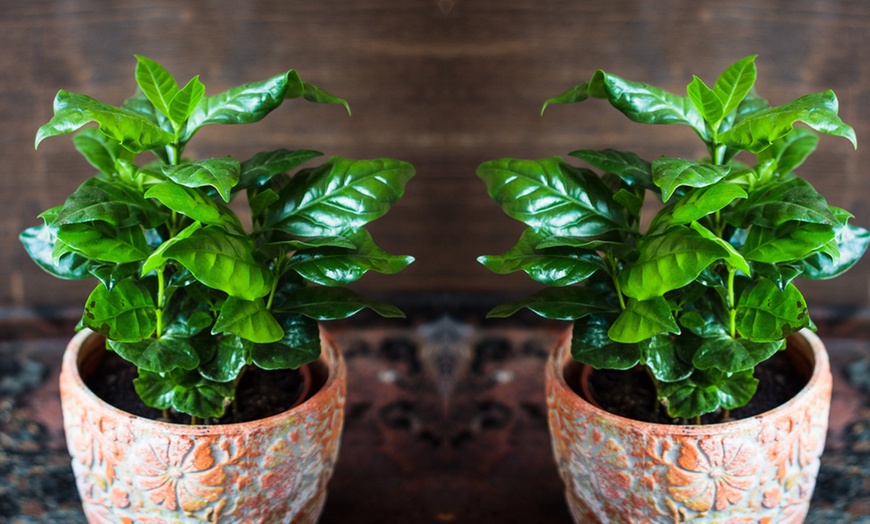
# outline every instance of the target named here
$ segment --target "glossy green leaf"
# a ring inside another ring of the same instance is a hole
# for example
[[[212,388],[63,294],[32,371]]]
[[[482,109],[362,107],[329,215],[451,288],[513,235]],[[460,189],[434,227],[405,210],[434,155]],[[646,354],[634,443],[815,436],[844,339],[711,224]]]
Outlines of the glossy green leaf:
[[[551,235],[585,237],[606,234],[614,230],[629,229],[625,215],[613,200],[613,192],[591,171],[572,167],[556,157],[539,160],[500,159],[484,163],[478,167],[477,174],[486,183],[489,194],[509,216]]]
[[[753,225],[765,227],[776,227],[790,221],[796,221],[836,226],[838,222],[823,197],[806,181],[800,178],[792,178],[785,181],[776,180],[752,190],[746,200],[736,204],[733,210],[726,218],[737,227],[747,228]]]
[[[137,394],[145,404],[156,409],[163,410],[169,409],[172,405],[175,385],[170,381],[166,379],[159,374],[141,370],[137,378],[133,380],[134,387]]]
[[[276,175],[286,173],[311,159],[323,155],[319,152],[311,150],[294,150],[281,149],[277,150],[259,153],[241,164],[240,180],[235,190],[263,186]]]
[[[600,257],[593,251],[567,247],[558,247],[539,250],[534,248],[545,236],[530,227],[521,236],[518,242],[507,252],[501,255],[480,256],[477,260],[494,273],[505,274],[522,270],[535,280],[553,286],[564,286],[581,282],[604,267]]]
[[[136,55],[137,61],[135,76],[137,83],[142,91],[155,108],[165,115],[170,116],[170,105],[173,99],[179,91],[177,83],[170,73],[162,66],[156,62],[143,56]]]
[[[393,274],[399,272],[413,262],[413,256],[391,255],[379,247],[365,228],[359,228],[346,236],[356,245],[353,249],[327,246],[299,251],[291,257],[287,266],[309,281],[326,286],[340,286],[354,281],[370,270],[385,274]]]
[[[521,309],[526,308],[545,318],[557,320],[576,320],[591,314],[618,311],[618,306],[611,304],[596,290],[583,287],[571,286],[572,287],[549,288],[538,291],[523,299],[503,304],[493,308],[486,316],[490,318],[506,318],[516,313]]]
[[[98,285],[87,299],[82,321],[83,325],[113,340],[120,342],[138,342],[151,336],[156,328],[156,306],[150,293],[136,280],[131,278],[120,281],[110,292],[103,284]]]
[[[576,360],[597,369],[614,369],[623,370],[632,368],[640,362],[640,352],[636,344],[621,344],[610,339],[608,334],[611,324],[608,316],[593,314],[579,319],[575,321],[572,334],[571,349],[572,357]]]
[[[233,334],[255,343],[268,343],[280,340],[284,334],[282,328],[267,308],[262,299],[250,300],[241,300],[231,296],[224,302],[219,315],[212,330],[212,334]]]
[[[108,340],[108,347],[119,355],[139,368],[156,373],[166,373],[178,368],[189,370],[197,368],[200,362],[198,355],[186,338],[175,336],[165,336],[158,338],[151,338],[135,342],[121,342],[113,340]]]
[[[287,294],[286,300],[275,310],[282,313],[298,313],[316,320],[330,320],[347,318],[362,310],[367,308],[386,318],[404,318],[404,313],[394,306],[366,298],[359,294],[346,288],[330,287],[322,287],[317,286],[297,289]]]
[[[795,128],[791,132],[781,139],[774,141],[770,147],[757,154],[760,161],[773,160],[776,164],[776,171],[782,174],[787,174],[799,167],[810,154],[815,150],[820,137],[812,131],[802,128]]]
[[[724,106],[723,102],[715,91],[709,88],[699,77],[694,76],[693,80],[687,87],[687,93],[691,101],[707,122],[714,124],[720,122],[724,115]]]
[[[217,339],[213,357],[199,366],[198,370],[201,375],[207,379],[219,382],[228,382],[236,380],[250,358],[253,344],[241,337],[224,335]]]
[[[734,373],[747,370],[752,370],[757,365],[766,360],[782,348],[784,341],[760,342],[753,342],[744,338],[732,338],[726,334],[721,334],[717,336],[703,338],[703,342],[695,353],[693,359],[693,363],[696,368],[703,370],[714,368],[727,373]]]
[[[180,127],[191,115],[204,96],[205,92],[205,85],[200,81],[198,76],[195,76],[182,88],[176,93],[169,103],[169,111],[167,115],[176,126]]]
[[[663,157],[652,163],[652,175],[653,181],[662,191],[662,200],[666,203],[678,188],[684,186],[697,188],[709,186],[719,181],[729,173],[731,167],[727,165],[718,165],[681,159]]]
[[[210,198],[199,188],[187,187],[168,181],[152,185],[145,194],[145,198],[154,198],[170,209],[187,216],[193,220],[209,225],[220,225],[232,233],[243,234],[244,230],[242,225],[237,216],[228,208],[219,204]]]
[[[343,106],[349,115],[351,114],[351,110],[347,101],[341,98],[335,96],[327,92],[323,89],[317,86],[304,82],[303,81],[304,91],[303,96],[307,101],[324,104],[338,104]]]
[[[754,261],[771,264],[776,264],[784,262],[792,262],[804,259],[810,254],[821,249],[835,238],[835,229],[828,225],[797,222],[789,222],[775,228],[769,228],[753,226],[749,230],[742,251],[745,258]]]
[[[126,109],[110,106],[90,97],[61,90],[57,95],[54,102],[54,115],[50,121],[38,129],[35,142],[36,147],[46,138],[72,132],[91,122],[97,122],[102,133],[118,142],[131,152],[138,153],[150,149],[161,148],[173,142],[175,137],[141,115]]]
[[[800,276],[805,276],[803,267],[798,263],[767,264],[753,261],[752,266],[755,275],[770,280],[781,290],[785,290],[790,283],[796,278]]]
[[[681,339],[663,335],[658,335],[641,342],[641,351],[644,356],[644,363],[657,380],[665,382],[674,382],[685,379],[692,374],[694,368],[691,364],[680,358],[677,346]]]
[[[254,259],[252,242],[248,238],[227,234],[223,229],[209,226],[193,232],[189,237],[178,240],[164,251],[164,257],[176,261],[189,270],[201,283],[224,292],[231,296],[245,300],[254,300],[268,294],[271,288],[273,277],[269,270]]]
[[[842,122],[838,115],[838,101],[833,91],[828,91],[804,96],[784,105],[757,112],[737,123],[730,129],[718,135],[720,142],[732,147],[757,153],[769,147],[771,143],[784,137],[791,132],[795,123],[800,122],[819,132],[846,138],[857,148],[857,143],[854,129]]]
[[[753,376],[751,371],[745,371],[728,376],[716,370],[702,371],[698,370],[690,377],[678,382],[660,384],[659,396],[666,399],[668,415],[677,418],[692,419],[697,416],[712,412],[720,408],[729,409],[735,409],[744,405],[749,402],[756,390],[758,382]]]
[[[669,291],[683,287],[697,278],[705,268],[717,260],[727,258],[730,254],[716,242],[705,238],[697,231],[681,226],[677,226],[660,235],[644,238],[639,245],[639,258],[621,273],[620,280],[623,292],[628,296],[642,301],[662,296]]]
[[[100,222],[61,225],[58,229],[56,237],[74,251],[92,260],[120,264],[144,260],[151,254],[142,226],[137,226],[122,228],[116,228]]]
[[[172,166],[163,166],[163,173],[173,181],[185,187],[196,188],[207,186],[214,187],[225,201],[229,202],[232,188],[239,182],[240,170],[240,164],[229,157],[225,157]]]
[[[793,284],[789,284],[785,290],[780,290],[772,281],[761,279],[741,294],[738,302],[736,319],[737,329],[741,336],[755,342],[773,342],[781,340],[793,333],[809,325],[809,316],[805,299]]]
[[[141,269],[141,275],[145,275],[151,271],[155,270],[166,263],[167,260],[164,255],[165,251],[171,246],[181,240],[187,238],[202,227],[201,222],[194,222],[172,238],[163,243],[149,255]]]
[[[697,222],[693,222],[689,225],[693,230],[699,233],[706,239],[714,242],[720,246],[728,254],[723,259],[726,264],[747,274],[750,274],[750,266],[742,254],[738,252],[732,244],[716,235],[708,229]]]
[[[96,129],[86,128],[75,134],[73,140],[76,148],[88,162],[102,173],[111,176],[116,173],[116,163],[121,159],[132,161],[134,155],[122,147],[120,143],[110,138]]]
[[[737,109],[751,91],[757,76],[757,70],[755,64],[756,55],[752,55],[739,60],[727,68],[719,77],[714,86],[713,91],[722,103],[722,116],[727,115]],[[708,119],[713,123],[719,119]]]
[[[162,222],[166,216],[152,203],[146,200],[138,190],[120,183],[94,177],[87,180],[69,196],[57,217],[57,224],[61,225],[99,221],[121,228],[142,225],[146,227],[153,227]]]
[[[94,261],[88,266],[88,271],[102,283],[110,292],[118,282],[138,274],[140,268],[140,264],[135,262],[122,264],[114,263],[101,263]]]
[[[181,412],[193,415],[203,419],[214,417],[215,418],[222,416],[225,409],[225,396],[215,388],[213,384],[202,383],[189,387],[175,386],[174,391],[172,404],[175,409]]]
[[[647,189],[655,189],[652,179],[651,164],[634,153],[607,149],[603,150],[584,150],[572,151],[569,155],[583,160],[602,171],[616,175],[631,187],[641,187]]]
[[[613,323],[607,333],[610,339],[616,342],[631,344],[640,342],[664,333],[674,333],[679,334],[680,330],[673,316],[670,305],[664,297],[656,297],[642,301],[634,299],[629,299],[624,309]]]
[[[236,87],[214,96],[204,96],[193,109],[181,137],[183,142],[187,142],[202,126],[214,124],[244,124],[257,122],[279,106],[290,93],[302,96],[302,84],[297,73],[291,70],[286,73],[277,75],[265,80]]]
[[[75,280],[90,278],[89,265],[89,260],[83,256],[74,252],[67,253],[57,258],[53,256],[56,240],[56,234],[54,229],[45,224],[28,228],[19,235],[19,239],[30,257],[44,270],[53,276],[64,279]]]
[[[254,364],[263,369],[296,369],[303,365],[318,359],[321,351],[321,343],[317,321],[302,315],[285,315],[280,321],[284,331],[284,336],[280,341],[270,344],[258,344],[253,347],[252,356]]]
[[[709,186],[692,190],[687,193],[684,198],[677,199],[674,203],[669,221],[676,224],[688,224],[724,208],[739,199],[745,199],[748,195],[740,186],[728,183],[718,183]]]
[[[870,243],[870,232],[860,227],[845,224],[837,228],[835,238],[840,256],[835,261],[823,253],[817,253],[805,258],[802,263],[803,269],[802,277],[813,279],[828,279],[838,276],[854,266],[867,250]]]
[[[382,159],[357,161],[336,157],[316,168],[298,171],[287,186],[280,191],[281,200],[270,208],[264,215],[264,229],[277,229],[297,237],[340,236],[384,215],[402,195],[407,181],[415,175],[415,169],[409,164],[398,160]]]

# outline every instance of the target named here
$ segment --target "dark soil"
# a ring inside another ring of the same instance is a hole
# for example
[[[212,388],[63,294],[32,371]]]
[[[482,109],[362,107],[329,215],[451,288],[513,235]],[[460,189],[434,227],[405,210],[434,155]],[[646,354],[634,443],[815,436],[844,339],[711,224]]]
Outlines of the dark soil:
[[[684,424],[690,422],[682,419],[671,419],[656,398],[653,383],[643,368],[639,367],[627,371],[605,370],[597,370],[592,373],[589,380],[589,390],[596,403],[608,412],[628,418],[646,422],[665,424]],[[785,351],[780,351],[771,358],[756,367],[754,376],[759,380],[757,392],[750,402],[745,406],[731,411],[729,420],[723,420],[723,411],[719,411],[704,415],[701,420],[702,424],[718,423],[752,417],[770,410],[786,402],[797,394],[806,384],[809,379],[799,372]],[[579,385],[580,365],[570,367],[566,375],[569,385],[582,396]]]
[[[223,417],[219,419],[207,419],[206,424],[223,424],[244,422],[261,419],[284,412],[295,404],[303,392],[305,384],[302,374],[297,370],[287,370],[267,371],[251,366],[245,372],[236,391],[236,402],[228,407]],[[133,381],[138,375],[137,368],[113,352],[105,352],[95,370],[83,377],[87,386],[99,397],[111,405],[131,414],[155,420],[183,424],[190,424],[190,416],[170,410],[168,420],[163,417],[163,412],[145,405],[139,398],[134,389]],[[313,385],[310,390],[315,391]]]

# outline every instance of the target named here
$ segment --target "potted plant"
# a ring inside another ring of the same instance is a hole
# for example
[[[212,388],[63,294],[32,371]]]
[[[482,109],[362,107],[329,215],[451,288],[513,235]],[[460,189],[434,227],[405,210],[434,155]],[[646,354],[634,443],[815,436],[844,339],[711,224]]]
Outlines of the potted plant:
[[[98,171],[59,205],[40,214],[45,224],[25,230],[20,237],[29,255],[46,271],[65,280],[95,277],[99,283],[87,299],[80,326],[64,357],[61,385],[65,429],[84,509],[90,522],[262,521],[309,522],[319,517],[342,429],[345,382],[344,360],[317,321],[345,318],[367,307],[386,317],[404,316],[395,306],[373,301],[343,287],[370,270],[393,274],[412,262],[412,257],[390,255],[377,246],[363,225],[387,213],[415,172],[410,164],[392,159],[358,160],[335,157],[314,167],[294,170],[322,153],[309,150],[268,150],[241,162],[229,156],[197,160],[184,156],[186,146],[202,127],[213,124],[245,124],[259,121],[287,99],[300,98],[319,103],[348,103],[301,79],[294,70],[210,96],[197,76],[181,88],[164,66],[139,55],[135,72],[138,92],[117,108],[81,94],[59,91],[54,102],[54,117],[37,132],[36,143],[96,123],[98,127],[82,129],[73,138],[76,148]],[[129,413],[110,404],[123,401],[124,388],[110,389],[107,379],[139,394]],[[135,379],[110,378],[116,366]],[[256,407],[272,397],[277,404]]]
[[[830,91],[805,96],[776,107],[755,94],[755,56],[749,56],[728,67],[711,88],[695,76],[683,96],[599,70],[590,79],[543,104],[577,103],[591,97],[604,99],[636,123],[688,125],[704,143],[709,156],[696,160],[663,156],[650,162],[629,151],[581,150],[569,153],[603,172],[570,165],[557,157],[540,160],[499,159],[483,163],[477,172],[505,213],[529,226],[507,253],[478,259],[497,274],[522,270],[549,288],[491,310],[490,317],[506,317],[525,307],[546,318],[573,321],[573,328],[557,346],[546,367],[550,429],[569,504],[577,522],[668,522],[695,519],[720,522],[800,522],[806,513],[824,445],[831,384],[827,357],[812,328],[806,302],[793,281],[797,278],[828,279],[848,270],[866,250],[870,236],[864,229],[848,224],[851,213],[828,204],[807,181],[793,173],[817,145],[816,131],[856,141],[854,130],[839,119],[837,97]],[[777,391],[773,364],[802,379],[793,392],[783,391],[774,406],[750,403],[758,391]],[[622,406],[618,397],[640,404]]]

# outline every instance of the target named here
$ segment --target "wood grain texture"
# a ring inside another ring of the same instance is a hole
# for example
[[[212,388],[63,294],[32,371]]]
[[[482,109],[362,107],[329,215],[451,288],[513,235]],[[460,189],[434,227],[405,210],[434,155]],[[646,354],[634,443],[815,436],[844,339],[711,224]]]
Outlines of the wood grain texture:
[[[758,52],[759,93],[776,103],[830,88],[839,94],[842,118],[856,128],[861,146],[856,153],[845,140],[824,137],[817,153],[801,170],[834,204],[854,210],[856,224],[870,225],[870,189],[865,182],[870,149],[862,144],[870,134],[870,3],[860,0],[612,0],[607,2],[504,0],[256,1],[216,0],[208,2],[98,0],[0,2],[0,91],[0,160],[0,196],[6,219],[0,223],[0,308],[34,308],[80,304],[92,284],[57,282],[31,263],[15,238],[21,229],[37,223],[36,214],[58,203],[91,173],[66,139],[51,139],[33,151],[34,130],[51,117],[51,99],[60,88],[118,103],[133,92],[134,52],[162,62],[182,82],[199,73],[211,93],[295,67],[303,78],[349,100],[354,114],[349,118],[341,108],[293,101],[256,126],[203,130],[188,152],[197,156],[230,154],[240,160],[269,147],[310,148],[351,157],[395,157],[412,162],[419,172],[394,210],[371,226],[384,249],[415,255],[417,262],[397,276],[366,275],[356,288],[383,295],[449,291],[498,297],[538,288],[523,275],[492,276],[474,260],[479,255],[505,251],[522,229],[490,202],[474,168],[482,161],[503,156],[539,158],[582,148],[621,147],[654,159],[661,154],[695,156],[703,153],[687,128],[648,128],[633,124],[603,103],[555,107],[539,117],[541,101],[587,79],[597,67],[681,93],[694,72],[711,83],[722,69],[738,58]],[[836,281],[803,286],[811,302],[854,308],[870,306],[870,260]]]

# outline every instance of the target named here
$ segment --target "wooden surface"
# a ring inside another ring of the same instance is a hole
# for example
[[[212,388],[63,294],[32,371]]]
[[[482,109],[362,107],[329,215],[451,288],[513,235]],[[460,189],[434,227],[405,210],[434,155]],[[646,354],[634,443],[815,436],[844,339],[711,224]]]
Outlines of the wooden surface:
[[[53,95],[62,88],[118,104],[133,92],[134,52],[162,62],[182,82],[199,73],[212,94],[239,83],[262,79],[292,67],[305,79],[349,100],[354,114],[349,118],[340,107],[291,102],[255,126],[203,130],[188,152],[196,156],[229,154],[242,160],[257,151],[279,147],[310,148],[351,157],[396,157],[412,162],[419,170],[401,203],[371,228],[387,250],[415,255],[417,262],[398,276],[366,275],[357,288],[387,295],[454,292],[474,297],[509,294],[538,288],[523,275],[492,276],[474,260],[479,255],[507,250],[521,229],[490,201],[474,169],[482,161],[503,156],[534,158],[564,154],[577,148],[621,148],[654,158],[662,154],[696,156],[702,153],[688,128],[654,128],[633,124],[601,101],[556,107],[539,117],[541,101],[589,78],[596,68],[682,92],[694,73],[711,83],[722,69],[741,56],[758,53],[759,93],[775,103],[831,88],[839,94],[842,118],[857,129],[860,147],[856,153],[845,140],[824,136],[817,154],[800,170],[835,204],[855,211],[855,223],[870,227],[870,190],[865,182],[870,149],[870,3],[863,0],[714,0],[612,0],[605,2],[558,0],[389,0],[373,1],[220,0],[210,1],[0,1],[0,161],[0,206],[6,217],[0,225],[0,309],[7,316],[50,306],[79,306],[93,284],[57,282],[29,261],[15,238],[21,229],[37,223],[36,213],[57,204],[91,173],[65,137],[45,141],[35,153],[32,146],[36,128],[50,118]],[[803,286],[812,303],[856,309],[869,305],[870,261],[834,282]]]

